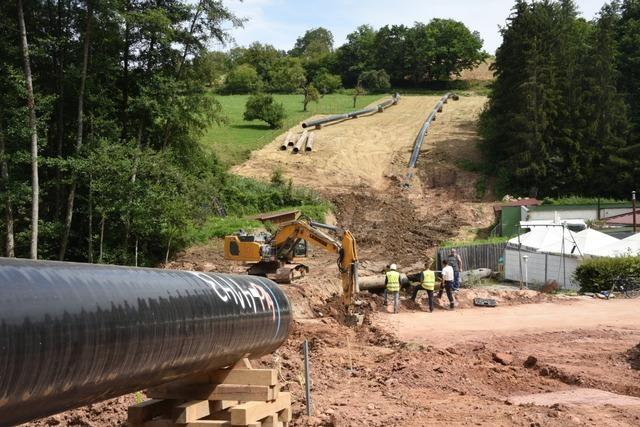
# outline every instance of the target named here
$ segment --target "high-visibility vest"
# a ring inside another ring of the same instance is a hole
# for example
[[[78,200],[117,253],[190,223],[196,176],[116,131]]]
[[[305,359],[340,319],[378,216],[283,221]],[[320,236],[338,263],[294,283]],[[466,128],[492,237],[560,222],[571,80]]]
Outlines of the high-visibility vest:
[[[399,292],[400,288],[400,273],[396,271],[392,270],[391,270],[386,273],[387,282],[386,289],[391,292]]]
[[[425,290],[434,290],[435,286],[435,272],[427,269],[428,270],[423,271],[423,279],[421,285]]]

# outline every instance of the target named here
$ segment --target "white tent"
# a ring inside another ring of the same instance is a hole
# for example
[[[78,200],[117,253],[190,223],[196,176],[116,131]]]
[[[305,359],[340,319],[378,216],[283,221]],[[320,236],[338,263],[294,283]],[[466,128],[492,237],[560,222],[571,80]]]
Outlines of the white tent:
[[[535,250],[537,250],[542,247],[562,240],[562,227],[535,227],[532,231],[513,238],[508,241],[509,246],[518,248],[518,244],[522,245],[522,248],[529,248]]]
[[[605,257],[635,256],[640,256],[640,238],[633,239],[634,235],[625,239],[615,242],[592,251],[591,255]]]
[[[630,236],[626,237],[623,241],[628,242],[636,241],[640,241],[640,233],[635,233],[637,234],[633,234]]]
[[[563,254],[576,256],[593,255],[598,255],[599,251],[604,247],[621,241],[611,236],[593,229],[586,229],[577,233],[572,232],[569,230],[564,230],[564,249],[562,246],[562,238],[538,249],[539,252],[558,254]]]

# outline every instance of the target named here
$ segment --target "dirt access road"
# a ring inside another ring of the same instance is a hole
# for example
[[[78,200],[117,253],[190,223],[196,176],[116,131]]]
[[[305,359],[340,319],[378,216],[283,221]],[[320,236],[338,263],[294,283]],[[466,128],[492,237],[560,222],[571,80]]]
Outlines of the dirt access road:
[[[484,339],[501,336],[514,336],[562,330],[566,332],[579,329],[608,329],[631,330],[640,328],[640,301],[630,299],[614,300],[605,302],[585,297],[561,302],[518,305],[514,306],[465,310],[442,311],[437,314],[437,327],[433,325],[436,314],[425,312],[402,312],[392,316],[387,313],[377,313],[374,322],[381,325],[390,332],[394,332],[402,340],[413,342],[422,342],[434,345],[450,345],[471,340]]]

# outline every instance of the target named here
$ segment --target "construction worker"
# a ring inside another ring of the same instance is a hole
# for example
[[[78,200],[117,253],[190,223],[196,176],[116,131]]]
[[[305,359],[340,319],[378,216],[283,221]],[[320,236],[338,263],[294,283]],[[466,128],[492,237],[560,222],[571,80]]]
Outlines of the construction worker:
[[[443,266],[442,271],[442,280],[438,295],[438,298],[441,298],[444,289],[446,291],[449,302],[450,309],[453,310],[454,309],[454,305],[453,290],[452,292],[454,277],[454,272],[453,267],[449,265],[447,259],[442,261]]]
[[[384,302],[385,306],[388,306],[388,295],[390,292],[393,299],[393,312],[396,313],[398,312],[399,299],[400,283],[400,274],[397,270],[396,264],[391,264],[388,271],[386,273],[385,281]]]
[[[448,257],[447,260],[448,265],[452,267],[454,272],[453,287],[453,291],[456,292],[460,289],[460,274],[463,269],[462,264],[462,260],[456,249],[452,248]]]
[[[421,290],[425,290],[428,296],[428,300],[429,312],[433,312],[433,294],[435,286],[435,272],[430,269],[431,261],[429,258],[426,263],[426,267],[424,271],[418,276],[419,284],[414,287],[411,299],[415,302],[418,292]]]

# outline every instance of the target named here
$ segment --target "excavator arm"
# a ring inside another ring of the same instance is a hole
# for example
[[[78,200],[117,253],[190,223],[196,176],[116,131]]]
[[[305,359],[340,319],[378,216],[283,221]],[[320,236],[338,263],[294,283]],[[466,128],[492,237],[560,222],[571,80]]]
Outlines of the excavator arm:
[[[327,225],[308,221],[296,220],[282,224],[271,240],[271,244],[278,248],[291,248],[298,240],[303,239],[313,245],[320,247],[329,252],[338,253],[338,258],[337,262],[341,277],[343,293],[343,300],[346,305],[350,304],[354,293],[358,292],[357,277],[358,258],[357,251],[357,247],[355,239],[350,231]],[[321,230],[320,228],[330,229],[342,235],[341,240],[338,240],[329,234]]]

